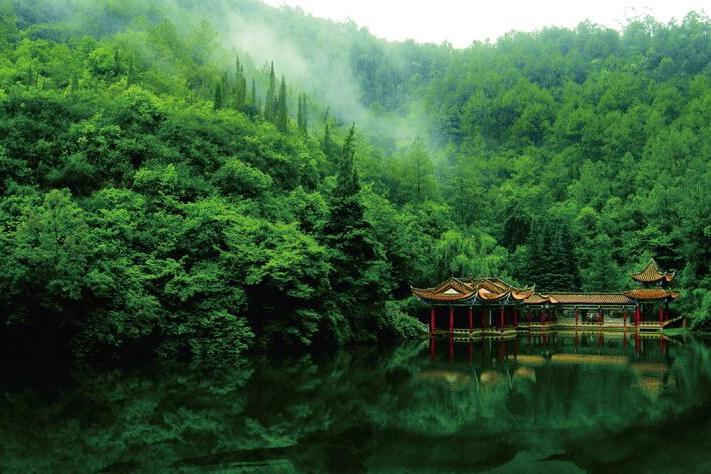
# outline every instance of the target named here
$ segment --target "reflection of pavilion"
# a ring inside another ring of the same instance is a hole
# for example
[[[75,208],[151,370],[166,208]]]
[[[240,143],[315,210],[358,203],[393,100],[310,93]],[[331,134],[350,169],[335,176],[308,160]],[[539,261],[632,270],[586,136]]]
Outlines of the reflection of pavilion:
[[[641,287],[620,293],[581,293],[561,292],[541,293],[536,291],[535,287],[517,288],[498,278],[450,278],[436,287],[423,289],[412,288],[412,294],[430,306],[430,334],[448,334],[455,337],[492,336],[512,335],[522,331],[568,330],[575,331],[625,331],[629,329],[637,331],[658,331],[681,318],[670,319],[669,302],[680,295],[668,289],[676,274],[661,271],[652,258],[644,270],[632,275],[632,279],[639,283]]]
[[[548,373],[552,370],[566,370],[581,367],[592,369],[615,370],[630,374],[632,378],[628,379],[632,386],[652,396],[657,396],[664,390],[672,389],[668,386],[671,359],[669,355],[668,344],[672,340],[661,334],[645,337],[639,332],[607,334],[600,332],[587,334],[577,333],[562,335],[556,331],[508,338],[477,338],[463,344],[454,344],[453,337],[443,344],[436,338],[429,338],[430,356],[433,366],[419,375],[421,379],[441,381],[460,388],[473,383],[480,387],[509,385],[518,380],[538,381],[541,373]]]

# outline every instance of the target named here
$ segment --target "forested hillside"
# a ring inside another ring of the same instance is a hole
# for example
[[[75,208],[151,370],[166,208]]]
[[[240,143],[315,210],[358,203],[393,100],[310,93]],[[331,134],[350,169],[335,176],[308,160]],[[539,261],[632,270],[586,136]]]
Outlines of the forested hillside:
[[[677,24],[661,25],[650,19],[631,21],[622,33],[583,23],[576,30],[546,29],[534,34],[511,33],[494,44],[474,44],[468,49],[381,41],[355,25],[318,20],[291,9],[273,9],[250,0],[206,4],[194,1],[1,1],[0,8],[0,329],[4,342],[83,354],[128,352],[205,357],[234,356],[247,349],[342,343],[412,335],[418,328],[403,312],[417,313],[417,304],[407,299],[410,285],[428,286],[451,274],[497,275],[544,290],[617,290],[631,285],[627,275],[653,254],[664,268],[680,270],[684,293],[677,307],[703,325],[711,310],[711,166],[711,20],[693,13]]]
[[[478,44],[455,55],[443,80],[431,86],[430,106],[438,131],[450,146],[439,165],[441,189],[447,202],[461,210],[460,222],[485,228],[510,252],[511,273],[520,279],[530,278],[543,287],[574,287],[578,281],[585,290],[618,290],[630,284],[629,275],[648,254],[656,257],[663,267],[680,270],[684,310],[706,318],[711,310],[709,267],[711,253],[711,21],[692,12],[679,24],[661,25],[648,18],[629,23],[622,34],[583,23],[576,30],[546,29],[536,34],[509,34],[493,45]],[[565,269],[570,257],[580,272],[572,275]]]

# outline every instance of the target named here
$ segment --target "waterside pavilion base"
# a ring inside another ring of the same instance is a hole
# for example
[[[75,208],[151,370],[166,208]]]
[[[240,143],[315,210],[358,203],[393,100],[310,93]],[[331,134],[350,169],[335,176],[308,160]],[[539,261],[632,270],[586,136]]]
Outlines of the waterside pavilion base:
[[[509,338],[518,335],[535,334],[551,332],[576,333],[622,333],[661,334],[666,327],[682,319],[676,318],[671,320],[665,321],[661,324],[657,322],[640,322],[639,325],[614,323],[588,323],[580,322],[576,324],[572,322],[524,322],[515,326],[507,326],[502,329],[495,327],[465,329],[457,328],[451,330],[444,328],[430,332],[428,336],[439,336],[452,337],[456,339],[491,338]]]

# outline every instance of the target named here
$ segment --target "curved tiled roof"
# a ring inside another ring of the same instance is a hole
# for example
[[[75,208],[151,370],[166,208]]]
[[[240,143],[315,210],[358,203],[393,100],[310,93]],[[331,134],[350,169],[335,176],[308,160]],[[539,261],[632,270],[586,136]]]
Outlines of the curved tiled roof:
[[[475,293],[470,291],[466,293],[439,293],[426,289],[420,289],[412,288],[411,291],[415,296],[426,300],[447,302],[451,302],[464,301],[471,298]]]
[[[419,298],[433,302],[463,302],[475,297],[481,300],[488,301],[501,301],[509,298],[518,301],[524,300],[534,293],[534,288],[522,289],[516,288],[497,278],[462,279],[451,277],[436,287],[423,289],[417,288],[411,288],[412,294]]]
[[[669,291],[663,288],[640,288],[620,293],[587,293],[559,292],[544,294],[535,292],[535,287],[523,289],[516,288],[498,278],[463,279],[451,277],[439,285],[431,288],[411,288],[412,295],[431,303],[449,303],[472,304],[477,301],[484,302],[522,302],[527,305],[553,304],[576,305],[632,305],[640,301],[675,299],[679,296],[679,292]],[[651,260],[647,268],[642,273],[659,270],[655,262]],[[673,278],[673,274],[660,274],[665,278]]]
[[[668,283],[672,281],[675,276],[675,272],[662,272],[654,259],[652,258],[644,269],[640,272],[630,275],[635,280],[644,283],[654,283],[663,280]]]
[[[423,289],[415,288],[411,288],[412,293],[417,297],[427,300],[446,302],[453,302],[466,300],[475,295],[475,289],[466,283],[454,277],[451,277],[436,287]]]
[[[550,297],[535,292],[523,301],[526,304],[539,304],[552,303],[555,301],[552,301]]]
[[[626,296],[620,293],[550,293],[549,297],[562,304],[579,304],[583,305],[588,304],[617,305],[632,304],[633,302]]]
[[[660,288],[640,288],[624,292],[624,295],[631,299],[638,300],[649,300],[668,299],[666,298],[674,299],[679,296],[679,292],[670,291]]]

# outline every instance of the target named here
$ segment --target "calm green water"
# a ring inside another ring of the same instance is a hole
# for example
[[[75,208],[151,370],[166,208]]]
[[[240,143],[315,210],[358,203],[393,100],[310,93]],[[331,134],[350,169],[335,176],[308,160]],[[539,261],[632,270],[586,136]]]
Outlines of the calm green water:
[[[467,472],[524,473],[624,472],[629,473],[711,472],[711,357],[708,345],[697,341],[645,339],[638,341],[613,337],[584,336],[452,344],[440,339],[433,349],[425,342],[392,348],[361,349],[320,356],[252,359],[238,367],[173,366],[138,370],[4,370],[0,390],[0,472],[398,472]]]

